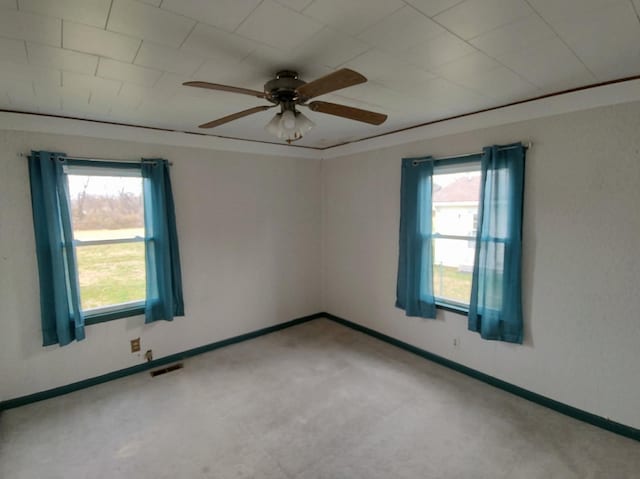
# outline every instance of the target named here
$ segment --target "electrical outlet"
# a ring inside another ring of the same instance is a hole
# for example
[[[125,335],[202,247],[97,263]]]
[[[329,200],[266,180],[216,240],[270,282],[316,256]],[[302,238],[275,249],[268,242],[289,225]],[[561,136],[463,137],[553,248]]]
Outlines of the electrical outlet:
[[[132,353],[139,352],[141,348],[140,343],[140,338],[135,338],[137,339],[133,339],[130,341],[131,345],[131,351]]]

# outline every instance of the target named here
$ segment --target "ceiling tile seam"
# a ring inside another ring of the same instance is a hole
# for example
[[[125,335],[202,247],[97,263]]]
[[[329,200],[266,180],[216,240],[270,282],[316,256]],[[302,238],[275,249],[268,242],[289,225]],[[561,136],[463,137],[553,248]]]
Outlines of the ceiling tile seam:
[[[287,54],[292,52],[287,52],[266,42],[248,37],[235,31],[233,33],[218,27],[203,22],[199,22],[204,25],[214,29],[219,30],[228,34],[230,33],[253,43],[257,44],[257,47],[252,50],[240,59],[239,63],[243,62],[254,53],[256,52],[259,47],[267,47],[276,50],[281,53]],[[320,31],[325,27],[329,27],[329,26],[317,20],[302,14],[303,13],[298,12],[278,3],[278,5],[288,9],[313,21],[321,23],[324,27],[319,30]],[[351,38],[357,39],[358,38],[339,32]],[[323,65],[333,70],[335,69],[328,65]],[[251,14],[244,18],[242,24]],[[236,30],[240,28],[240,24],[239,26]],[[264,0],[260,2],[264,2]]]
[[[483,50],[470,43],[470,41],[484,35],[519,21],[527,17],[519,17],[498,26],[466,40],[439,22],[434,18],[430,17],[412,5],[408,5],[412,8],[419,14],[428,18],[441,27],[449,33],[475,50],[475,51],[464,56],[444,63],[437,67],[440,68],[470,56],[476,53],[480,53],[495,61],[501,66],[509,71],[527,83],[537,88],[541,88],[538,85],[534,84],[528,79],[521,75],[521,74],[502,62],[496,57],[489,54]],[[468,90],[478,93],[478,91],[455,82],[444,77],[439,74],[432,71],[422,69],[433,74],[442,79],[453,83]],[[467,0],[462,1],[438,13],[438,15],[462,3]],[[537,11],[532,8],[533,12],[540,17]],[[494,70],[500,67],[489,69],[488,71]],[[554,34],[559,37],[554,29]],[[482,94],[483,98],[488,96]],[[529,2],[525,0],[529,6]]]
[[[312,0],[309,4],[300,11],[301,14],[305,14],[303,13],[308,10],[312,5],[316,3],[317,0]],[[307,15],[304,15],[308,18],[311,18]]]
[[[189,77],[190,78],[194,78],[197,76],[197,72],[201,70],[204,66],[207,63],[208,59],[204,58],[195,69],[196,70],[190,71],[192,72],[188,75]],[[163,75],[164,77],[164,74],[169,73],[165,71]]]
[[[116,61],[123,63],[127,63],[127,62],[114,57],[108,56],[102,54],[92,53],[85,51],[67,47],[63,47],[61,46],[64,50],[83,54],[88,55],[96,56],[100,58],[108,59]],[[143,41],[140,37],[133,36],[128,34],[116,32],[109,30],[104,30],[109,33],[118,35],[134,40]],[[98,27],[93,26],[78,22],[74,22],[69,20],[63,20],[63,24],[65,22],[86,27],[92,28],[98,30],[103,30]],[[51,45],[45,43],[34,41],[30,41],[30,43],[34,43],[39,45],[43,45],[51,47]]]
[[[105,31],[107,28],[113,6],[113,4],[114,0],[111,0],[110,3],[106,18],[105,20],[104,29]]]
[[[478,50],[476,47],[463,38],[441,23],[436,20],[434,14],[434,17],[430,17],[423,12],[412,5],[408,4],[409,7],[415,11],[420,15],[434,22],[435,23],[447,32],[451,34],[460,40],[466,43],[474,49]],[[438,15],[442,13],[447,10],[443,10],[445,11],[438,13]],[[449,7],[451,8],[456,7],[455,6]],[[462,3],[464,2],[459,2]]]
[[[494,97],[474,88],[465,85],[457,82],[458,81],[448,79],[444,77],[439,77],[442,79],[465,90],[478,94],[483,99],[495,100]],[[502,67],[500,65],[485,71],[484,73],[488,73],[496,70]],[[538,88],[537,85],[531,84],[529,81],[525,80],[528,83],[533,87]]]
[[[164,14],[168,14],[183,18],[195,22],[194,27],[198,22],[198,20],[187,16],[182,14],[171,11],[145,3],[136,2],[147,7],[154,9],[161,10]],[[107,23],[104,29],[109,32],[134,38],[138,38],[140,37],[135,37],[126,33],[121,32],[114,30],[108,29],[108,22],[110,19],[110,14]],[[188,35],[182,40],[181,45],[186,39]],[[91,26],[83,23],[81,25]]]
[[[232,32],[237,34],[238,29],[242,26],[251,15],[264,3],[264,0],[260,0],[260,1],[241,21]]]
[[[512,73],[518,77],[523,81],[539,90],[540,86],[531,82],[530,80],[508,66],[503,63],[497,58],[479,49],[478,52],[485,55],[489,58],[497,62],[498,65],[487,70],[486,71],[487,73],[496,70],[500,68],[504,68]],[[456,81],[437,75],[441,78],[456,85],[471,91],[478,93],[482,96],[486,98],[493,98],[473,88],[472,88],[456,82]],[[440,68],[473,55],[475,53],[471,53],[459,58],[442,64],[438,67]]]
[[[200,19],[196,18],[173,11],[175,10],[164,9],[162,6],[165,0],[162,0],[158,7],[152,7],[160,9],[164,12],[170,13],[176,15],[195,21],[196,23],[185,39],[182,42],[179,48],[184,44],[197,25],[200,24],[220,30],[226,33],[236,33],[236,30],[244,23],[246,19],[250,17],[253,13],[265,0],[262,0],[244,17],[238,26],[231,31],[221,27],[213,25],[209,23],[201,21]],[[281,6],[286,7],[285,4]]]
[[[375,48],[374,46],[368,44],[369,48],[363,52],[360,53],[356,55],[350,59],[344,62],[340,63],[337,67],[337,69],[344,68],[346,64],[352,62],[357,59],[369,52],[376,49]]]
[[[362,52],[357,54],[345,61],[339,64],[335,67],[325,64],[319,64],[333,71],[338,70],[343,68],[347,68],[346,65],[352,62],[361,56],[374,50],[376,48],[368,44],[368,48]],[[409,62],[408,65],[415,66]],[[333,93],[339,94],[340,93],[332,92]],[[368,77],[366,81],[369,81]]]
[[[390,12],[384,17],[377,21],[367,26],[356,34],[354,36],[361,41],[368,43],[367,41],[362,39],[359,35],[360,35],[371,28],[373,28],[387,21],[393,15],[408,5],[404,5],[406,6],[401,6],[394,10]],[[311,17],[306,16],[310,19]]]
[[[475,52],[453,60],[444,63],[437,68],[439,68],[460,60],[476,53],[480,53],[495,61],[501,66],[509,71],[527,83],[528,83],[537,88],[541,88],[537,85],[532,83],[518,72],[502,62],[497,58],[489,54],[483,50],[470,43],[470,41],[491,32],[522,20],[524,17],[520,17],[479,34],[466,40],[439,22],[434,18],[430,17],[412,5],[409,5],[420,14],[430,19],[440,26],[445,30],[475,50]],[[435,75],[441,78],[464,88],[478,93],[478,91],[459,84],[437,74]],[[459,5],[467,0],[462,0],[462,1],[438,13],[438,15]],[[532,8],[533,12],[539,16],[538,12]],[[483,98],[488,96],[482,94]],[[556,32],[553,33],[558,36]],[[426,70],[431,73],[433,72]],[[526,3],[530,6],[528,2]]]
[[[133,65],[135,64],[135,61],[141,49],[144,42],[144,40],[141,40],[135,53],[130,63]],[[96,74],[97,76],[97,73]]]
[[[639,23],[640,23],[640,11],[638,7],[637,9],[635,2],[632,0],[628,0],[630,3],[635,13]]]
[[[196,28],[201,22],[200,22],[196,20],[196,21],[190,30],[182,41],[178,47],[178,49],[181,49],[186,42],[195,30]]]
[[[181,44],[177,49],[180,50],[188,38],[193,32],[198,24],[201,24],[213,29],[221,31],[227,34],[237,35],[242,38],[254,43],[258,46],[238,60],[238,63],[242,63],[261,46],[272,48],[274,48],[279,51],[281,50],[267,43],[247,37],[238,33],[228,31],[204,22],[200,22],[196,20],[191,30],[183,40]],[[118,61],[124,63],[128,63],[121,60],[110,56],[93,54],[85,51],[66,47],[64,47],[63,40],[63,26],[65,22],[100,29],[100,28],[80,22],[76,22],[61,18],[61,29],[60,48],[70,51],[87,55],[94,55],[103,58]],[[109,29],[107,25],[103,30],[107,32],[123,36],[132,39],[143,41],[140,37],[133,36],[127,33],[123,33]],[[192,18],[166,10],[162,10],[190,20],[194,20]],[[48,44],[34,41],[32,43],[40,44],[49,46]],[[138,53],[141,45],[140,44],[134,56],[134,60]],[[166,72],[164,70],[158,70],[154,68],[150,68],[156,71]],[[258,6],[265,1],[262,0]],[[204,64],[207,59],[205,58],[203,62]],[[133,64],[133,59],[129,64]],[[34,15],[42,16],[43,15],[35,14]],[[59,18],[57,17],[48,17],[51,18]],[[159,7],[151,7],[155,9]],[[245,19],[249,17],[250,13]],[[196,72],[201,68],[199,67]],[[324,65],[330,68],[330,66]]]
[[[237,63],[242,63],[261,47],[266,47],[274,49],[282,53],[287,53],[280,50],[280,49],[262,41],[253,39],[239,33],[234,32],[230,32],[226,30],[208,23],[197,21],[196,26],[200,24],[228,35],[234,35],[257,45],[246,54],[239,59]],[[205,57],[202,64],[195,70],[194,75],[197,75],[202,66],[211,59],[209,57]],[[184,45],[195,28],[195,25],[194,28],[185,39],[182,44],[178,49],[182,51],[182,45]],[[165,72],[167,71],[163,70],[161,71]],[[166,48],[172,48],[170,47],[165,47]]]
[[[312,18],[302,14],[302,12],[297,10],[289,5],[278,0],[272,0],[273,2],[282,7],[296,14],[305,16],[305,17],[310,18]],[[248,16],[252,14],[255,9],[248,15]],[[327,25],[322,22],[319,23],[323,23],[324,27],[325,26]],[[261,3],[262,3],[266,0],[262,0]],[[315,20],[318,21],[320,20]]]
[[[537,9],[533,6],[529,0],[523,0],[544,23],[552,30],[554,34],[569,50],[574,56],[583,66],[596,81],[598,78],[592,70],[586,65],[582,59],[564,39],[557,31],[549,21],[543,17]]]
[[[458,2],[443,9],[435,13],[431,16],[427,15],[424,12],[420,11],[422,14],[433,20],[433,16],[434,17],[450,10],[457,6],[466,1],[467,0],[459,0]],[[415,9],[416,7],[410,3],[406,0],[402,0],[405,4]]]
[[[423,12],[412,5],[410,3],[409,6],[419,14],[429,19],[441,27],[447,32],[466,44],[475,51],[459,58],[458,58],[445,62],[437,67],[440,69],[445,66],[470,56],[476,53],[480,53],[490,58],[528,83],[530,83],[527,79],[523,77],[518,73],[497,59],[470,43],[470,41],[479,36],[490,32],[522,19],[520,18],[516,19],[489,30],[481,34],[466,40],[432,17],[430,17]],[[422,70],[435,75],[439,78],[453,83],[466,89],[473,90],[465,86],[458,84],[437,73],[423,68]],[[464,2],[465,0],[462,1],[438,13],[438,15]],[[492,69],[497,69],[498,67]]]
[[[60,46],[56,46],[51,44],[52,43],[47,43],[31,39],[27,40],[24,38],[19,37],[15,36],[7,36],[3,34],[5,32],[0,32],[0,38],[2,39],[18,41],[23,41],[43,46],[53,48],[61,48]],[[10,60],[6,60],[4,61],[8,61]]]

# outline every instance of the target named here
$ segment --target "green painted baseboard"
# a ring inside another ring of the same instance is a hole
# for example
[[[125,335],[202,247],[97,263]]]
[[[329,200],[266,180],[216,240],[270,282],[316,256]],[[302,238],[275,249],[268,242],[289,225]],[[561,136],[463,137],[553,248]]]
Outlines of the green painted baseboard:
[[[24,396],[0,402],[0,411],[17,407],[58,396],[140,372],[178,361],[207,352],[233,344],[251,339],[325,316],[322,312],[298,318],[237,336],[201,346],[182,352],[174,354],[137,365],[66,385]]]
[[[640,430],[579,409],[533,392],[455,362],[369,328],[325,312],[321,312],[282,323],[171,355],[148,362],[63,386],[32,394],[0,402],[0,411],[51,398],[171,363],[233,344],[251,339],[293,326],[319,318],[326,318],[422,357],[518,396],[566,415],[620,435],[640,441]]]
[[[371,336],[412,353],[503,390],[576,419],[640,442],[640,430],[608,419],[565,404],[512,384],[463,365],[450,360],[369,328],[325,312],[322,316],[343,325]]]

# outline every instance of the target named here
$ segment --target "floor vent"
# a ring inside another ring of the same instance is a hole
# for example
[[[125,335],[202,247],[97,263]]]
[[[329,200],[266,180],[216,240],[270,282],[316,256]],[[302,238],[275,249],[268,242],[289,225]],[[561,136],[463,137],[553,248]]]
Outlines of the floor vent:
[[[184,368],[183,363],[176,363],[178,364],[171,365],[165,368],[160,369],[153,371],[150,372],[150,376],[154,377],[168,373],[177,370]]]

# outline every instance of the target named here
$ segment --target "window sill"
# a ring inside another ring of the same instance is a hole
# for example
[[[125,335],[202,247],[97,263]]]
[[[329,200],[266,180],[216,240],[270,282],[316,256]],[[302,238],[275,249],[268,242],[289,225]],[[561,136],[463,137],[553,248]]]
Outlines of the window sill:
[[[468,306],[459,305],[440,301],[436,301],[436,308],[442,310],[459,314],[464,316],[468,316]]]
[[[122,309],[119,309],[112,311],[89,313],[85,316],[85,326],[96,324],[113,320],[134,316],[143,315],[145,310],[144,304],[132,306],[128,306]]]

